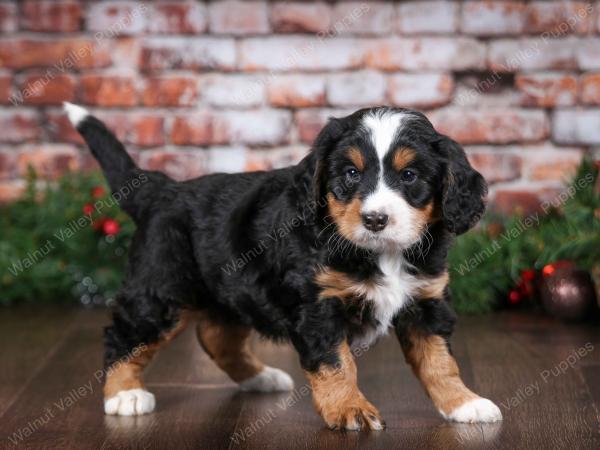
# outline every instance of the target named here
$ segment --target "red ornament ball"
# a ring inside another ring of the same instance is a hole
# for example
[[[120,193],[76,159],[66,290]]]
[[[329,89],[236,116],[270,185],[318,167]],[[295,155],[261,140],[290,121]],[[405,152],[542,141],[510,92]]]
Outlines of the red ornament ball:
[[[88,203],[84,205],[82,210],[85,215],[89,215],[93,214],[94,210],[95,210],[93,205]]]
[[[106,192],[104,188],[101,186],[96,186],[92,188],[91,194],[94,199],[98,199],[103,197],[104,196]]]
[[[557,270],[565,268],[566,269],[571,268],[575,268],[575,264],[573,261],[565,260],[558,260],[543,267],[542,273],[545,277],[552,276]]]
[[[112,219],[106,219],[103,224],[102,228],[104,233],[109,236],[112,236],[117,235],[120,229],[120,226],[118,222]]]

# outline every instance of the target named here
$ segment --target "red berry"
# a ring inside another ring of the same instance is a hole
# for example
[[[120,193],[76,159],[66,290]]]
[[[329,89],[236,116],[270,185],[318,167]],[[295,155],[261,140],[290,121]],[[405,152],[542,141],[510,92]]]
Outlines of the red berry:
[[[93,214],[94,210],[94,209],[93,205],[88,203],[83,206],[83,212],[85,215],[89,215]]]
[[[92,189],[91,194],[94,199],[98,199],[103,197],[105,194],[105,189],[101,186],[96,186]]]
[[[102,229],[105,234],[111,236],[118,234],[120,227],[119,223],[112,219],[106,219],[104,222]]]
[[[530,269],[522,272],[521,276],[523,280],[528,281],[532,281],[535,279],[536,275],[536,273],[534,269]]]
[[[510,303],[512,304],[516,304],[520,302],[521,298],[521,294],[515,290],[511,290],[508,297]]]

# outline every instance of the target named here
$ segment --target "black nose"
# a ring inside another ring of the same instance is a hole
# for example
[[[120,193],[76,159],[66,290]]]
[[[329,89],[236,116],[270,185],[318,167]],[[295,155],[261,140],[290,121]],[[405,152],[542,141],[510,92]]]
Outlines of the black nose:
[[[380,213],[371,212],[371,213],[362,214],[362,220],[365,227],[369,230],[374,232],[378,232],[384,229],[388,222],[388,215]]]

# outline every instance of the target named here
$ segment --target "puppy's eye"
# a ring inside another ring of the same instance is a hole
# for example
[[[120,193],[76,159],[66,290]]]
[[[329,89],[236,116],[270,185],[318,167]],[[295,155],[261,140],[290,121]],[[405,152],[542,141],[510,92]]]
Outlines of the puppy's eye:
[[[407,170],[403,170],[400,174],[400,177],[403,182],[409,184],[411,184],[416,181],[417,177],[417,174],[411,170],[405,169]]]
[[[360,173],[356,168],[352,167],[351,167],[346,170],[346,175],[351,178],[354,179],[356,179],[360,177]]]

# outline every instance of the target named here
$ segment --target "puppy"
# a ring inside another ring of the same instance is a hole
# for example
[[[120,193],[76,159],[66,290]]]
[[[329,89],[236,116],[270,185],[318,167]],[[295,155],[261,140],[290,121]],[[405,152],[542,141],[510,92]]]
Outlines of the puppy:
[[[393,327],[407,361],[444,418],[461,422],[489,422],[501,420],[500,408],[465,387],[448,343],[456,318],[449,305],[447,252],[455,235],[468,231],[482,216],[487,185],[481,175],[470,166],[460,145],[436,131],[424,115],[413,110],[383,107],[362,109],[349,116],[330,120],[318,136],[310,153],[294,167],[264,172],[209,175],[179,183],[161,173],[141,170],[105,125],[79,106],[65,104],[66,112],[100,164],[113,192],[120,194],[120,205],[138,225],[131,245],[128,271],[112,314],[113,324],[105,330],[105,414],[140,415],[154,410],[155,397],[143,387],[142,372],[155,353],[193,319],[200,343],[219,367],[244,390],[285,391],[293,388],[293,380],[283,371],[263,365],[250,351],[247,344],[252,328],[265,337],[292,343],[312,388],[315,407],[330,428],[353,430],[384,428],[379,411],[360,393],[352,348],[370,346]]]

